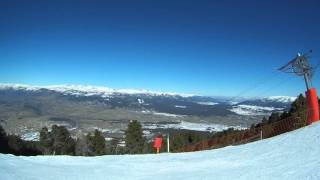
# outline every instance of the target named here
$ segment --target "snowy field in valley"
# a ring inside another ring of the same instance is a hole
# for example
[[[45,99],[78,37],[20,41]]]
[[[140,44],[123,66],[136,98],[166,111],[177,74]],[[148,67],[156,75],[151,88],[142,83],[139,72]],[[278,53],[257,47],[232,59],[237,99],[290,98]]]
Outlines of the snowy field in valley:
[[[284,110],[284,108],[283,108],[265,107],[249,105],[236,105],[238,106],[233,106],[233,108],[229,110],[237,114],[242,115],[250,116],[251,115],[259,115],[263,116],[264,115],[269,116],[272,112],[276,111],[280,111],[280,112]]]
[[[310,126],[272,138],[244,145],[236,146],[231,146],[221,149],[190,153],[150,155],[133,155],[111,156],[89,157],[53,156],[19,157],[0,154],[0,179],[7,180],[29,179],[35,180],[90,179],[110,179],[114,180],[121,179],[127,180],[132,179],[172,179],[176,180],[181,179],[185,180],[204,179],[267,179],[320,179],[320,124],[316,123]]]
[[[145,123],[143,124],[143,128],[148,130],[153,129],[178,129],[191,130],[198,131],[219,132],[231,128],[235,129],[240,130],[246,129],[246,127],[236,126],[229,126],[220,124],[206,123],[194,123],[185,121],[181,121],[178,123],[173,123],[161,124],[149,123]]]

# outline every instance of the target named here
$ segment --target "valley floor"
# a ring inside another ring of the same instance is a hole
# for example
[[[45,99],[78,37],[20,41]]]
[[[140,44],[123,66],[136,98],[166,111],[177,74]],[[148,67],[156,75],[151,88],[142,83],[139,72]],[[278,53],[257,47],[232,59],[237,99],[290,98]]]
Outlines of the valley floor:
[[[316,123],[310,126],[291,132],[272,138],[240,146],[231,146],[221,149],[198,152],[174,154],[146,155],[132,155],[89,157],[53,156],[19,157],[11,155],[0,154],[0,179],[9,180],[28,179],[32,180],[41,179],[51,180],[62,179],[110,179],[114,180],[121,179],[176,179],[184,179],[257,179],[320,179],[320,123]]]

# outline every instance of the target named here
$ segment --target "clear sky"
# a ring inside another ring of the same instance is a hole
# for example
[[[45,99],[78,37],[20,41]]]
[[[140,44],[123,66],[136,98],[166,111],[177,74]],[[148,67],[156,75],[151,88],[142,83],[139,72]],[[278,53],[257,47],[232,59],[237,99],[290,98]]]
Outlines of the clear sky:
[[[292,0],[258,1],[226,1],[152,0],[140,1],[74,0],[32,1],[0,0],[0,83],[19,83],[39,85],[62,84],[82,84],[106,86],[113,88],[130,88],[189,93],[219,96],[240,96],[296,95],[304,92],[305,88],[303,78],[279,72],[276,69],[295,57],[297,52],[305,52],[313,48],[312,60],[315,64],[320,61],[320,0],[310,1],[306,0],[296,1]],[[320,88],[319,73],[316,73],[313,82],[315,87]]]

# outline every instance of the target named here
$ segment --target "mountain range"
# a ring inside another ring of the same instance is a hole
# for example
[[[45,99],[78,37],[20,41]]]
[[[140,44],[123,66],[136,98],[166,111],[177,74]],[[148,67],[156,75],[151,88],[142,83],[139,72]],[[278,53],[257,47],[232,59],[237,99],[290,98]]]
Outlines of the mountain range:
[[[156,132],[166,129],[182,129],[213,132],[223,130],[231,127],[240,129],[245,128],[256,122],[260,121],[263,116],[268,116],[271,112],[287,110],[296,97],[278,96],[255,98],[229,97],[214,97],[186,94],[159,92],[144,90],[122,89],[118,90],[105,87],[77,85],[63,85],[39,86],[16,84],[0,84],[0,123],[7,128],[10,132],[22,135],[22,136],[31,132],[36,132],[43,126],[50,126],[54,124],[66,125],[75,134],[82,132],[89,132],[95,129],[100,129],[109,137],[122,136],[128,122],[133,119],[137,119],[142,123],[145,135],[151,135]]]

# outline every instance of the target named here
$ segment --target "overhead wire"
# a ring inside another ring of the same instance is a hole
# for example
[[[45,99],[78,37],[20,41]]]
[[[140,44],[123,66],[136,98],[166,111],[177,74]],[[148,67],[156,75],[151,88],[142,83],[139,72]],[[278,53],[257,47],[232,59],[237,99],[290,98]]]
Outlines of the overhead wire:
[[[275,73],[272,75],[267,75],[260,79],[254,83],[253,83],[248,87],[242,90],[234,96],[233,97],[232,99],[231,97],[231,101],[237,99],[245,97],[245,95],[253,91],[257,91],[255,90],[260,89],[264,87],[262,86],[272,81],[274,81],[275,78],[281,75],[279,74],[281,73]]]
[[[258,97],[263,97],[270,93],[271,92],[280,88],[287,84],[289,82],[295,79],[295,77],[293,76],[288,76],[288,77],[280,81],[276,81],[278,82],[267,89],[261,92],[256,95]]]

